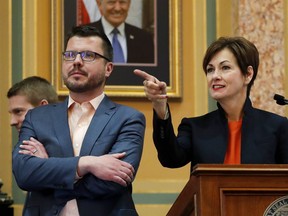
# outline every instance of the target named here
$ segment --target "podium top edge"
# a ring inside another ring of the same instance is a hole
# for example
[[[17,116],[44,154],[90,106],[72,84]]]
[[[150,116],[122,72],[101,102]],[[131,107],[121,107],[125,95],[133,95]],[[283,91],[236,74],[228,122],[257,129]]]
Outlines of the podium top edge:
[[[194,166],[191,174],[193,175],[197,175],[201,173],[211,173],[211,174],[216,172],[219,173],[219,172],[232,174],[233,173],[248,173],[250,174],[255,173],[259,174],[260,172],[262,173],[269,172],[269,174],[274,173],[288,174],[288,164],[243,164],[237,165],[217,164],[198,164]]]

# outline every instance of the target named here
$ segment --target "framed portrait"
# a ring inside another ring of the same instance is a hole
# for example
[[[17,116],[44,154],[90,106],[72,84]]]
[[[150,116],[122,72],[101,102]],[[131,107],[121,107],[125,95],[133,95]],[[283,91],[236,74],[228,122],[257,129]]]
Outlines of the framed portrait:
[[[181,9],[181,1],[167,0],[131,0],[128,16],[125,22],[125,25],[133,26],[146,32],[150,35],[153,41],[152,46],[153,46],[152,53],[145,54],[148,49],[148,45],[143,48],[142,43],[134,44],[132,48],[137,48],[135,53],[131,54],[132,52],[128,45],[128,39],[127,37],[126,63],[114,63],[114,68],[111,75],[106,82],[105,93],[110,96],[121,97],[144,97],[143,84],[143,80],[133,73],[134,69],[140,69],[156,77],[160,80],[166,82],[167,86],[168,96],[174,98],[180,98],[182,93],[181,78],[182,78],[181,45],[180,35],[181,31],[180,21]],[[68,90],[62,80],[61,72],[62,68],[62,53],[64,50],[64,45],[65,37],[72,27],[85,24],[92,25],[97,22],[101,22],[101,15],[100,10],[88,11],[83,12],[84,0],[52,0],[52,73],[53,83],[59,95],[68,95]],[[126,32],[126,36],[135,41],[137,35],[135,35]],[[133,56],[138,56],[138,59],[131,60]],[[87,21],[87,16],[90,12],[90,20]],[[97,7],[96,0],[92,0]],[[91,13],[95,13],[92,19]],[[150,60],[146,60],[147,55]],[[87,8],[93,8],[92,6]]]

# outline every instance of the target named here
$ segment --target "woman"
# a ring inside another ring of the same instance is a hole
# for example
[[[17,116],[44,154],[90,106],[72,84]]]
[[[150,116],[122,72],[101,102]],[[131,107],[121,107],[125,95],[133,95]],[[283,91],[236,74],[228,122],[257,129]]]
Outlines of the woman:
[[[163,166],[173,168],[181,167],[191,162],[191,168],[198,163],[252,164],[281,164],[288,163],[288,123],[287,118],[265,111],[253,108],[249,96],[250,90],[257,75],[259,62],[259,54],[257,49],[254,44],[242,37],[221,37],[210,45],[206,52],[203,61],[203,68],[205,72],[211,97],[217,101],[218,109],[202,116],[190,118],[183,118],[181,123],[178,128],[178,136],[175,135],[166,94],[166,83],[159,81],[154,77],[140,70],[134,70],[135,74],[145,79],[144,83],[144,87],[147,98],[152,101],[154,111],[153,124],[153,139],[158,152],[158,158]]]

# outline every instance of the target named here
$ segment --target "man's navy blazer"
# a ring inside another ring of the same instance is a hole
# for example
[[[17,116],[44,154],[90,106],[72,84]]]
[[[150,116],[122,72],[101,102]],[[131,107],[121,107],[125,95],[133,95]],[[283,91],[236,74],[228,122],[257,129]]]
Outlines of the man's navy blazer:
[[[68,123],[68,118],[67,105],[68,99],[61,103],[48,105],[35,108],[27,113],[19,136],[19,140],[13,151],[13,173],[20,188],[31,192],[26,204],[24,215],[29,216],[43,215],[44,216],[58,215],[62,208],[69,199],[77,199],[78,208],[81,216],[90,215],[95,212],[99,215],[137,215],[131,195],[132,190],[132,186],[124,187],[118,184],[111,182],[102,180],[90,174],[86,175],[75,183],[75,177],[78,161],[81,156],[89,155],[98,156],[108,154],[126,152],[126,156],[122,159],[132,165],[137,172],[142,153],[145,127],[145,118],[143,114],[132,108],[114,103],[106,95],[95,112],[83,141],[79,157],[77,157],[74,156]],[[49,156],[48,160],[27,155],[19,154],[19,146],[23,140],[27,140],[32,136],[43,144]]]
[[[183,118],[181,123],[178,128],[178,133],[177,137],[175,136],[170,113],[170,118],[166,120],[157,119],[157,115],[154,111],[153,139],[158,152],[158,158],[163,166],[172,168],[181,167],[190,162],[192,167],[199,163],[224,163],[225,156],[228,143],[228,138],[229,134],[228,123],[225,113],[221,106],[218,103],[218,109],[202,116],[191,118]],[[242,122],[241,153],[241,163],[246,164],[288,164],[288,121],[286,117],[279,116],[273,113],[253,108],[249,99],[247,99],[244,106],[244,114]]]
[[[148,32],[135,26],[125,23],[125,32],[127,44],[127,63],[154,63],[155,59],[154,50],[154,41],[152,35]],[[101,20],[95,22],[87,24],[89,25],[97,28],[99,31],[104,32],[103,26]]]

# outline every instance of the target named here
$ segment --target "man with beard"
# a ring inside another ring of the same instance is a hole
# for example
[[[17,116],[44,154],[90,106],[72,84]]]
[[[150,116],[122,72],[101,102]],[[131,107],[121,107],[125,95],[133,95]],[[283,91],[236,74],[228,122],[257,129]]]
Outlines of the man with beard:
[[[141,159],[145,127],[145,118],[143,114],[132,108],[112,102],[104,93],[106,79],[111,75],[113,68],[113,49],[106,35],[97,31],[95,27],[80,26],[73,28],[67,37],[63,54],[62,75],[65,84],[69,90],[69,95],[64,102],[33,109],[27,113],[19,136],[19,140],[13,152],[13,173],[20,188],[31,191],[31,197],[24,210],[23,215],[53,215],[70,216],[79,215],[83,216],[90,215],[94,212],[98,215],[137,215],[131,194],[133,181]],[[42,143],[49,157],[42,157],[37,154],[43,150],[34,146],[28,151],[22,146],[32,137]],[[48,190],[54,192],[48,195],[44,192]]]

